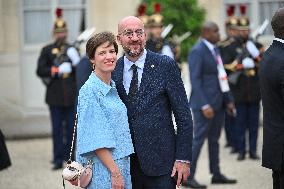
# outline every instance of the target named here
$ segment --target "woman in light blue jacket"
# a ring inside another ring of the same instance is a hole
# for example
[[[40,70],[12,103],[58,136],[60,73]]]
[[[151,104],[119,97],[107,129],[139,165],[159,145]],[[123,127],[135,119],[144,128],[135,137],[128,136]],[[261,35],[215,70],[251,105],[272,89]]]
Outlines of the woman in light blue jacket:
[[[90,74],[89,78],[79,91],[78,104],[77,110],[78,114],[77,139],[76,160],[85,165],[90,159],[93,163],[93,175],[91,183],[86,187],[89,189],[131,189],[130,165],[129,156],[134,151],[131,139],[128,122],[127,113],[127,109],[119,97],[116,88],[115,84],[111,79],[111,73],[115,68],[117,59],[118,47],[113,34],[109,32],[104,32],[93,35],[88,41],[86,47],[87,54],[95,70]]]

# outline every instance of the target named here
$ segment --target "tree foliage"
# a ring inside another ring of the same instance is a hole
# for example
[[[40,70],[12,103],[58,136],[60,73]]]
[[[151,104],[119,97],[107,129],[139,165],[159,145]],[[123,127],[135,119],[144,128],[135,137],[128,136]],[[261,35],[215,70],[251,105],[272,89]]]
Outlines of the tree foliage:
[[[188,52],[200,35],[201,26],[204,21],[205,17],[205,10],[198,6],[197,0],[143,0],[147,5],[147,14],[150,15],[154,13],[154,3],[160,3],[161,7],[161,13],[164,17],[164,25],[166,26],[171,23],[175,26],[173,28],[166,38],[172,37],[174,34],[180,36],[189,30],[191,32],[191,36],[189,37],[181,43],[181,60],[186,62],[187,58]]]

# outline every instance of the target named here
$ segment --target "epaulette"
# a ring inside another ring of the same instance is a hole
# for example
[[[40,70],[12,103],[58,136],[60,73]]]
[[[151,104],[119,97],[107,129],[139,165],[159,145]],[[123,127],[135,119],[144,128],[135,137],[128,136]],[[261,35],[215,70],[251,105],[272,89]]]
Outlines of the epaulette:
[[[232,44],[234,41],[235,43],[235,39],[231,37],[232,38],[229,38],[225,40],[219,42],[218,45],[219,47],[223,47],[223,48],[228,46]]]

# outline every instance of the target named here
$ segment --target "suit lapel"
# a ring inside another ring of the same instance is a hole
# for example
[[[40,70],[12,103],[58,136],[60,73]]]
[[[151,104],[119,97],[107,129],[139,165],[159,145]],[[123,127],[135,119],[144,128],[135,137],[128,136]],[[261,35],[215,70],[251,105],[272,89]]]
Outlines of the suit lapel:
[[[136,114],[139,112],[139,107],[141,107],[144,98],[146,93],[151,92],[151,86],[150,88],[151,83],[155,78],[155,72],[158,66],[158,64],[153,57],[153,53],[149,51],[147,51],[143,72],[139,89],[138,94],[138,100],[133,110],[133,113]],[[129,104],[129,99],[125,90],[123,83],[124,60],[122,56],[118,61],[117,64],[115,71],[115,77],[117,90],[119,91],[120,97],[125,104]]]
[[[155,74],[155,70],[156,72],[158,66],[157,62],[153,58],[152,52],[148,51],[147,52],[146,58],[145,62],[142,76],[141,81],[140,88],[139,86],[138,100],[138,104],[140,108],[142,101],[143,103],[143,98],[144,98],[146,93],[148,93],[151,88],[149,85],[151,85],[151,83],[155,78],[154,79]]]
[[[202,40],[201,44],[202,42],[202,46],[205,52],[204,51],[204,56],[208,57],[205,59],[209,60],[205,62],[208,62],[211,64],[215,66],[214,67],[217,71],[217,63],[211,51],[210,50]]]

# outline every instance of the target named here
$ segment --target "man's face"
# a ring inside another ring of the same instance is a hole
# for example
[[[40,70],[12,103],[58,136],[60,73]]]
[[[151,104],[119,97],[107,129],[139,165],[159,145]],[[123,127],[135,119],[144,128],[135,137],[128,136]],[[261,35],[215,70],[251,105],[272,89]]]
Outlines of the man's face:
[[[151,35],[156,39],[157,39],[161,38],[161,34],[163,30],[163,27],[161,26],[155,26],[151,27]]]
[[[214,25],[213,27],[209,29],[208,34],[208,42],[209,40],[212,44],[216,44],[220,39],[219,29],[217,25]]]
[[[227,30],[227,36],[230,37],[238,37],[239,35],[239,31],[237,29],[230,27],[228,27]]]
[[[122,47],[127,56],[128,56],[133,59],[138,59],[143,53],[146,43],[146,33],[145,33],[143,24],[139,19],[134,17],[131,17],[127,19],[122,21],[119,25],[117,38],[118,42]]]
[[[249,37],[250,30],[248,29],[244,29],[239,31],[240,35],[242,38],[243,39],[246,41]]]
[[[54,32],[54,37],[56,41],[57,42],[61,44],[65,42],[67,38],[67,32]]]

